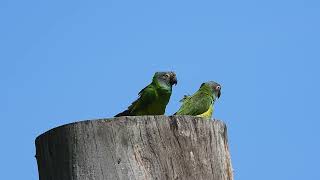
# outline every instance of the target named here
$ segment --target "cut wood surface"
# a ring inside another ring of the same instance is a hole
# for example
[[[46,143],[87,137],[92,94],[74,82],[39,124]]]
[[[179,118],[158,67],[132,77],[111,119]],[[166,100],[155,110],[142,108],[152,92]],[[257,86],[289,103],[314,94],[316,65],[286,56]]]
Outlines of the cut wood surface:
[[[225,124],[220,120],[209,121],[201,118],[189,116],[131,116],[106,119],[92,120],[73,123],[55,128],[37,137],[36,142],[36,155],[40,180],[128,180],[153,179],[164,180],[169,179],[178,180],[186,180],[190,179],[203,180],[232,180],[233,176],[227,138],[227,130]]]

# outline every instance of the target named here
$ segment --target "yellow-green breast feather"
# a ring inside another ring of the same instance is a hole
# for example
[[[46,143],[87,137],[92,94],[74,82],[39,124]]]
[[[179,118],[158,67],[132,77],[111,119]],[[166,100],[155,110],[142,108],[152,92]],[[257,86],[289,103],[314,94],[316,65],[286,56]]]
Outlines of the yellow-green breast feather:
[[[197,115],[197,117],[202,117],[208,119],[210,119],[212,117],[213,111],[213,106],[211,105],[207,111],[201,114]]]

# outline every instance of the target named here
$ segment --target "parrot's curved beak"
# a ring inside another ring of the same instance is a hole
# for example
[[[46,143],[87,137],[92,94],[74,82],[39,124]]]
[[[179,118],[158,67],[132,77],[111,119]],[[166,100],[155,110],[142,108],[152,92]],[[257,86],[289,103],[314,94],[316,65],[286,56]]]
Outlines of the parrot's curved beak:
[[[219,90],[217,95],[218,99],[219,99],[221,95],[221,91]]]
[[[170,78],[170,84],[173,85],[177,85],[177,79],[175,74],[173,72]]]

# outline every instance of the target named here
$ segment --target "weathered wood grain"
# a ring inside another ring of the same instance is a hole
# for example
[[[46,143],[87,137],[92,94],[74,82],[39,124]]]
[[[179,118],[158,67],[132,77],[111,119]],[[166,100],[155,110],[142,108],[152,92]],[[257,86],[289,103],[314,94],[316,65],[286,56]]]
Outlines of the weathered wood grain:
[[[79,122],[70,124],[55,128],[39,136],[36,140],[36,155],[38,166],[40,180],[127,180],[154,179],[163,180],[167,179],[180,180],[196,179],[197,180],[232,180],[233,178],[230,156],[228,148],[227,133],[225,124],[221,121],[210,121],[195,117],[187,116],[174,116],[170,117],[162,116],[137,116],[133,117],[123,117]]]

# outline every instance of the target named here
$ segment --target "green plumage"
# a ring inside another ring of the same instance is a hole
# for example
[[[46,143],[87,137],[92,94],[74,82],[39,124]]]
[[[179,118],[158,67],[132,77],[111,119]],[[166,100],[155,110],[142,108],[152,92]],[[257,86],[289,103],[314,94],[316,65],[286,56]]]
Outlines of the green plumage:
[[[123,111],[123,112],[116,115],[115,117],[124,116],[130,116],[151,115],[162,115],[165,113],[166,105],[168,104],[172,91],[172,86],[173,84],[177,84],[177,81],[176,76],[174,72],[156,72],[153,78],[151,83],[139,92],[139,98],[130,105],[127,110]]]
[[[203,117],[209,119],[211,119],[213,111],[213,105],[216,99],[220,97],[221,92],[220,91],[221,87],[219,84],[212,81],[208,81],[210,82],[203,83],[197,92],[195,93],[191,96],[186,96],[181,100],[182,104],[180,108],[174,115],[189,115]]]

